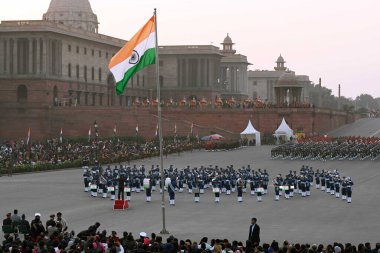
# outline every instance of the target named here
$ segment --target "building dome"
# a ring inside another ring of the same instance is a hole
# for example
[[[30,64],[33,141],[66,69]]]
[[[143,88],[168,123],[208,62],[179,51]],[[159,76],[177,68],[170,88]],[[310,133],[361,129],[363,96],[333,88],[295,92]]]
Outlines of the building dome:
[[[224,40],[223,43],[224,44],[233,44],[232,41],[232,40],[227,32],[227,35]]]
[[[284,59],[281,54],[280,55],[277,60],[276,63],[285,63]]]
[[[285,72],[285,73],[281,75],[277,82],[277,85],[275,86],[282,87],[298,87],[299,85],[299,84],[295,75],[293,72]]]
[[[97,16],[93,12],[89,0],[51,0],[48,10],[43,16],[43,20],[48,20],[63,24],[69,26],[89,31],[96,32],[98,31],[98,23]]]

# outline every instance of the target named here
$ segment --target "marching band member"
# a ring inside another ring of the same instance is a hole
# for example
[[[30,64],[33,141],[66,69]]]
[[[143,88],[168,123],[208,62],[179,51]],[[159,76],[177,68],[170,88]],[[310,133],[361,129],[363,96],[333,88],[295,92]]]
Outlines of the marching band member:
[[[88,166],[84,166],[83,168],[84,170],[83,178],[84,182],[84,191],[87,192],[90,190],[90,183],[91,179],[90,181],[91,174],[88,169]]]
[[[198,179],[199,178],[195,178],[193,187],[194,197],[194,201],[195,203],[199,203],[200,199],[200,183]]]
[[[145,190],[146,196],[146,202],[151,202],[152,185],[152,180],[153,182],[152,178],[148,177],[145,177],[143,181],[143,186]]]
[[[213,179],[212,182],[213,191],[215,195],[215,202],[218,203],[220,202],[220,182],[217,177]]]
[[[243,202],[242,193],[243,195],[243,182],[241,178],[240,177],[237,181],[237,191],[238,201],[239,203]],[[227,191],[228,193],[228,190]]]
[[[347,191],[346,189],[347,193],[347,203],[351,203],[352,201],[352,186],[354,185],[350,177],[347,177]]]
[[[275,195],[275,201],[279,201],[280,199],[280,194],[279,196],[280,191],[280,187],[281,183],[280,179],[280,175],[276,175],[278,176],[274,179],[272,181],[274,185]]]

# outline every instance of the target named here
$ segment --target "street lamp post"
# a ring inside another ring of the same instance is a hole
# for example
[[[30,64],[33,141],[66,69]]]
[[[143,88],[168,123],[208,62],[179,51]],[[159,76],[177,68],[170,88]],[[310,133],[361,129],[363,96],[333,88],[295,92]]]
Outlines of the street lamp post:
[[[95,141],[96,148],[95,151],[96,162],[98,162],[98,135],[99,137],[98,129],[98,125],[96,119],[94,122]]]

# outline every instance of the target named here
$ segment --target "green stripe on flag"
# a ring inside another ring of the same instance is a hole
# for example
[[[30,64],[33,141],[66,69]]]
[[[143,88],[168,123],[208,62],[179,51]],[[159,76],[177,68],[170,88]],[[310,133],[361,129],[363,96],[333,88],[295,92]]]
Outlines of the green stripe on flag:
[[[124,78],[120,81],[116,83],[116,91],[117,95],[121,95],[125,90],[126,86],[128,82],[132,77],[135,73],[141,70],[147,66],[153,64],[155,64],[155,48],[150,48],[141,56],[140,61],[136,65],[131,68],[124,74]]]

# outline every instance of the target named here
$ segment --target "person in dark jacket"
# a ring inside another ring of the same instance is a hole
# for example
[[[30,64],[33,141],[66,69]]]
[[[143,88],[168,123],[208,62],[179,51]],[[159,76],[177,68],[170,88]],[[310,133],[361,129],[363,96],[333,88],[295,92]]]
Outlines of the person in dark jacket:
[[[257,223],[257,219],[256,218],[252,218],[251,221],[250,229],[249,231],[249,235],[248,239],[251,241],[254,246],[258,246],[260,243],[260,227]]]

